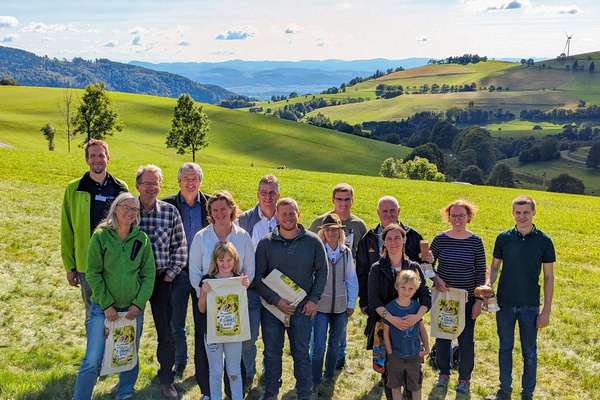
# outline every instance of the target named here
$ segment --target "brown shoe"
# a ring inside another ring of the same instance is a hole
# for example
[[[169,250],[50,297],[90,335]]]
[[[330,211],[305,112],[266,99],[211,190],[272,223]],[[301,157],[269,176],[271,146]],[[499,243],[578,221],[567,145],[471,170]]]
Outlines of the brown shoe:
[[[178,393],[176,389],[172,383],[168,384],[161,384],[160,386],[162,395],[167,398],[173,399],[177,399],[178,397]]]

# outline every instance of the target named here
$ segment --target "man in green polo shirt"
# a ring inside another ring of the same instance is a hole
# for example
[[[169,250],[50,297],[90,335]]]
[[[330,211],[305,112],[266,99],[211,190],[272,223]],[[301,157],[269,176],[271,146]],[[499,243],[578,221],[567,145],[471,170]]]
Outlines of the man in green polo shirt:
[[[537,359],[537,330],[549,324],[554,287],[554,277],[553,268],[556,257],[553,243],[550,237],[539,230],[532,221],[536,211],[535,200],[529,196],[520,195],[512,203],[512,212],[516,223],[514,227],[500,233],[496,238],[492,262],[486,274],[486,284],[491,286],[498,276],[502,265],[497,291],[498,303],[501,309],[496,314],[499,349],[500,388],[496,394],[487,397],[488,400],[501,399],[510,399],[512,388],[512,352],[514,344],[515,323],[519,324],[520,339],[524,365],[523,369],[521,399],[532,399],[536,381]],[[540,290],[539,275],[543,271],[544,281],[544,296],[543,307],[540,313]]]

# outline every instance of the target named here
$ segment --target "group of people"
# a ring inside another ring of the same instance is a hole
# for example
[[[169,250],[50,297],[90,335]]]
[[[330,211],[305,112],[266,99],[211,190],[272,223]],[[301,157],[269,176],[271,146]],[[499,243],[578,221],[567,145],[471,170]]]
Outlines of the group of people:
[[[399,203],[393,196],[383,196],[376,205],[380,223],[369,231],[363,221],[351,213],[355,190],[344,182],[333,188],[333,209],[316,218],[307,230],[299,221],[299,205],[292,197],[280,198],[279,183],[274,175],[263,176],[258,185],[256,206],[242,213],[229,192],[223,189],[210,195],[200,192],[203,170],[195,163],[182,164],[178,172],[179,193],[158,200],[163,178],[161,168],[151,164],[137,169],[135,183],[139,198],[129,193],[126,183],[110,175],[106,169],[110,158],[107,143],[92,139],[84,145],[88,173],[66,186],[61,221],[61,251],[69,285],[80,286],[86,312],[87,349],[76,380],[74,399],[91,399],[105,347],[105,321],[115,321],[119,315],[137,324],[136,347],[142,331],[145,304],[149,300],[157,334],[158,379],[163,397],[178,398],[179,393],[173,382],[182,377],[188,361],[186,321],[188,303],[191,297],[194,322],[194,354],[195,378],[205,400],[222,398],[221,381],[225,373],[225,392],[234,400],[240,400],[256,375],[256,344],[260,329],[264,345],[263,362],[264,389],[263,400],[276,400],[281,385],[283,352],[286,330],[293,360],[297,399],[311,399],[323,381],[332,381],[337,368],[352,373],[346,361],[346,329],[357,302],[361,312],[367,315],[367,349],[372,347],[377,322],[383,322],[384,339],[388,355],[383,380],[387,399],[419,398],[422,379],[421,358],[430,348],[422,318],[432,306],[431,293],[419,262],[436,264],[433,286],[442,293],[456,287],[468,291],[465,328],[458,337],[460,357],[457,392],[468,392],[474,363],[474,328],[484,300],[474,296],[474,289],[482,284],[493,285],[499,275],[497,294],[500,311],[496,313],[499,341],[500,390],[489,398],[506,399],[512,391],[512,355],[515,323],[519,326],[524,365],[521,396],[525,399],[532,397],[536,379],[537,354],[536,345],[537,329],[548,325],[553,293],[554,248],[551,239],[531,222],[536,210],[533,198],[519,195],[511,204],[516,226],[497,235],[491,266],[487,268],[482,238],[467,229],[478,209],[464,200],[456,200],[440,211],[451,228],[435,236],[427,254],[421,254],[421,234],[399,221]],[[251,339],[238,343],[207,343],[207,299],[213,280],[237,277],[246,289]],[[291,303],[262,281],[275,270],[286,276],[307,294],[299,303]],[[450,340],[435,339],[439,374],[436,385],[447,387],[450,374]],[[116,399],[131,399],[139,368],[138,363],[132,370],[121,372],[115,391]],[[543,268],[544,303],[540,313],[539,275]],[[268,310],[270,304],[286,316],[286,323]]]

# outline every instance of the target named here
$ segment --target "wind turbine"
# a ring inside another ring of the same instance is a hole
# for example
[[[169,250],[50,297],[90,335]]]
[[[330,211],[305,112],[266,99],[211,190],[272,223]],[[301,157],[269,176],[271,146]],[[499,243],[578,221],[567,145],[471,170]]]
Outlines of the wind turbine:
[[[574,33],[570,35],[567,34],[565,30],[564,32],[567,38],[565,46],[565,48],[563,51],[564,54],[564,50],[566,50],[566,54],[567,58],[569,56],[570,48],[570,42]]]

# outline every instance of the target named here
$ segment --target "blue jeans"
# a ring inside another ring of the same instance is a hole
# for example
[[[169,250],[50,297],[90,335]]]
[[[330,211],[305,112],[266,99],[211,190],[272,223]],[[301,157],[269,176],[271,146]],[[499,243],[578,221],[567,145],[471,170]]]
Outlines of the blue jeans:
[[[500,380],[500,387],[504,392],[512,393],[512,353],[514,345],[515,327],[517,321],[519,326],[522,356],[524,365],[522,379],[522,388],[521,395],[532,396],[536,385],[537,355],[537,328],[536,323],[539,312],[539,307],[513,307],[504,305],[500,305],[500,311],[496,312],[497,330],[499,338],[499,358]]]
[[[91,303],[90,319],[87,334],[87,344],[86,353],[79,370],[75,387],[74,400],[91,399],[104,353],[105,347],[104,331],[105,325],[105,317],[104,310],[96,303]],[[133,389],[138,377],[139,367],[139,358],[138,362],[134,368],[119,374],[119,381],[116,395],[116,399],[127,399],[133,396]],[[136,346],[139,351],[139,343],[142,331],[144,310],[142,310],[136,320],[137,328]],[[127,308],[123,309],[115,309],[118,311],[127,311]]]
[[[346,356],[347,335],[347,330],[348,318],[346,317],[344,325],[344,327],[342,335],[340,339],[339,349],[338,356],[338,360],[344,359]]]
[[[460,360],[458,369],[459,373],[458,380],[470,381],[474,365],[474,329],[476,320],[471,319],[472,308],[474,303],[474,298],[469,298],[465,308],[466,317],[464,329],[458,337],[459,351]],[[445,339],[436,339],[436,359],[440,374],[450,375],[451,340]]]
[[[243,342],[242,352],[242,356],[246,371],[246,375],[250,380],[256,373],[256,357],[257,353],[256,346],[256,342],[258,338],[261,315],[261,307],[260,296],[256,288],[252,287],[247,290],[248,301],[249,319],[251,335],[251,339]]]
[[[205,335],[204,342],[209,364],[209,370],[210,398],[213,400],[222,400],[222,388],[221,383],[224,369],[223,356],[225,356],[227,372],[229,379],[231,390],[231,396],[232,400],[243,400],[243,386],[241,372],[241,366],[242,342],[207,344]]]
[[[311,381],[311,362],[308,348],[313,324],[310,317],[301,313],[301,308],[297,308],[290,318],[290,327],[285,328],[283,323],[270,312],[263,307],[261,314],[262,336],[264,344],[265,390],[277,395],[281,386],[283,348],[286,329],[290,343],[290,350],[294,363],[294,376],[296,380],[296,393],[299,400],[310,399],[312,386]]]
[[[187,365],[189,354],[188,355],[187,344],[186,321],[189,300],[192,295],[193,289],[190,282],[188,270],[182,270],[175,278],[172,283],[172,288],[171,292],[172,298],[172,316],[171,323],[172,335],[175,341],[175,365]]]
[[[325,361],[325,378],[330,378],[334,376],[335,368],[338,358],[340,342],[345,331],[346,321],[346,312],[338,313],[325,313],[317,312],[313,322],[314,326],[314,346],[312,350],[312,380],[313,384],[320,384],[323,373],[323,364],[326,345],[327,343],[327,353]],[[327,342],[327,336],[329,326],[329,339]]]

